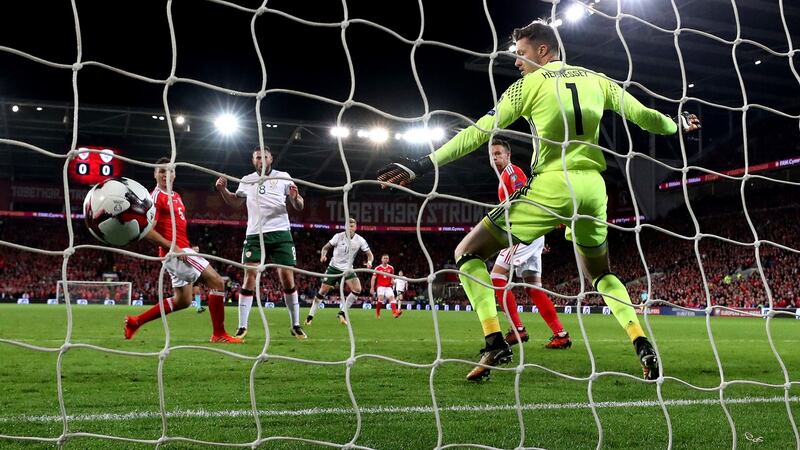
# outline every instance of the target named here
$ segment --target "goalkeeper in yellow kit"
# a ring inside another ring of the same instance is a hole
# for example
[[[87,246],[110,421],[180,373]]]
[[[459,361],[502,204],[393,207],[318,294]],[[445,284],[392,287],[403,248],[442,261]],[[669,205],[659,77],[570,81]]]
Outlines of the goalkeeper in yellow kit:
[[[418,176],[469,154],[490,139],[493,128],[505,128],[522,116],[528,121],[532,131],[534,152],[531,164],[532,175],[525,186],[516,191],[505,204],[494,209],[460,242],[455,251],[455,260],[461,273],[460,280],[482,324],[486,345],[478,365],[467,376],[468,381],[480,380],[489,374],[489,367],[511,362],[513,352],[504,341],[497,315],[491,280],[484,261],[502,249],[516,243],[528,244],[563,223],[567,226],[566,237],[577,245],[581,266],[630,338],[643,369],[644,379],[657,379],[660,372],[656,353],[642,330],[625,287],[609,267],[606,216],[607,198],[605,184],[600,173],[607,168],[598,140],[600,120],[605,110],[612,110],[649,132],[665,135],[676,134],[680,125],[685,133],[701,128],[696,116],[685,113],[674,119],[643,105],[614,82],[580,67],[569,66],[559,61],[559,46],[554,30],[543,21],[536,21],[525,27],[516,29],[512,33],[518,57],[514,63],[523,77],[508,88],[492,111],[461,132],[430,155],[419,160],[390,164],[379,171],[378,181],[405,186]],[[575,213],[593,218],[573,221]]]

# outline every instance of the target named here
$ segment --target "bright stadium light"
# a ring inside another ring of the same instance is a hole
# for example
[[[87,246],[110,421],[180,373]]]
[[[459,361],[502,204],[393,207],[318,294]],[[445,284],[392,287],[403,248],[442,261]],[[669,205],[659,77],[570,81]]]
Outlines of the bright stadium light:
[[[585,14],[585,10],[584,7],[576,3],[572,3],[566,10],[564,14],[567,21],[572,22],[576,22],[581,19],[582,19]]]
[[[330,129],[330,132],[331,136],[336,137],[346,138],[350,135],[350,131],[349,128],[345,127],[341,127],[335,126]]]
[[[36,111],[41,111],[44,109],[41,107],[36,107]]]
[[[410,143],[417,143],[436,142],[441,141],[444,137],[444,130],[439,127],[434,128],[415,128],[407,131],[401,135],[402,139]]]
[[[389,133],[387,129],[378,127],[374,127],[369,132],[369,139],[376,143],[382,143],[387,141],[389,137]]]
[[[516,46],[515,44],[511,44],[508,48],[508,52],[514,53],[515,51],[516,53]]]
[[[357,136],[361,138],[366,138],[370,136],[369,131],[361,129],[360,128],[357,132]]]
[[[228,136],[233,134],[237,131],[239,126],[237,118],[233,114],[225,113],[220,115],[215,119],[214,124],[218,131],[223,135]]]
[[[756,60],[755,63],[755,65],[759,65],[763,62],[760,60]]]
[[[694,88],[695,84],[693,83],[689,83],[688,86],[688,88]]]
[[[558,27],[562,25],[563,23],[562,19],[558,18],[560,19],[557,19],[552,22],[551,23],[552,26],[557,28]]]
[[[18,105],[13,105],[11,108],[12,112],[16,112],[15,113],[19,111],[19,109],[20,109]]]
[[[182,125],[185,124],[186,120],[184,116],[182,115],[178,115],[175,119],[175,123],[178,125]]]
[[[163,116],[158,116],[158,120],[164,121],[165,119],[165,117]]]

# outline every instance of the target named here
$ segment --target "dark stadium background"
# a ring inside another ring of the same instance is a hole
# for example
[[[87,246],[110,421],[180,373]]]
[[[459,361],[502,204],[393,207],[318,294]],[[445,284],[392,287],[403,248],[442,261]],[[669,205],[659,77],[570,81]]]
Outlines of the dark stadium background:
[[[684,30],[677,38],[685,67],[688,100],[682,108],[700,114],[704,130],[684,140],[686,164],[720,172],[782,160],[786,166],[758,173],[779,180],[798,181],[800,82],[787,57],[773,56],[747,39],[784,53],[789,49],[781,19],[771,1],[738,2],[741,42],[734,46]],[[700,219],[700,231],[751,244],[754,240],[741,198],[760,237],[797,249],[797,187],[762,179],[717,181],[687,187],[688,206],[681,188],[659,191],[657,186],[682,175],[639,156],[630,159],[630,186],[626,174],[627,135],[620,118],[607,113],[600,142],[621,156],[607,155],[611,217],[631,218],[631,185],[645,220],[689,238],[696,233],[688,208]],[[627,76],[658,96],[679,99],[683,84],[673,35],[653,29],[677,26],[671,2],[643,2],[625,9],[653,25],[627,18],[620,21],[621,41],[610,20],[597,14],[559,28],[569,63],[585,66],[622,81]],[[150,163],[171,150],[167,124],[151,116],[163,116],[163,85],[143,82],[92,65],[78,70],[78,144],[117,147],[127,157]],[[261,88],[261,73],[249,30],[252,14],[209,2],[174,1],[171,8],[177,39],[177,76],[253,93]],[[258,141],[254,99],[235,96],[180,82],[168,90],[170,113],[186,115],[191,129],[175,126],[176,159],[239,177],[250,171],[249,152]],[[70,148],[73,126],[72,71],[45,66],[4,50],[0,53],[0,135],[64,155]],[[97,61],[151,78],[167,78],[172,57],[165,2],[151,0],[126,4],[77,1],[84,61]],[[267,72],[267,89],[296,89],[344,102],[351,86],[339,27],[312,27],[266,12],[254,24]],[[264,140],[275,152],[276,168],[290,172],[297,179],[333,188],[345,184],[345,167],[329,130],[342,108],[282,92],[265,96],[261,106]],[[412,46],[364,23],[351,23],[345,32],[355,74],[354,99],[399,117],[418,117],[426,112],[409,64]],[[428,44],[416,49],[416,64],[430,111],[447,109],[475,120],[493,104],[487,59]],[[77,61],[75,27],[69,2],[31,1],[9,5],[0,19],[0,45],[66,65]],[[641,249],[654,280],[654,295],[679,303],[706,302],[693,242],[646,228],[641,234]],[[62,188],[63,161],[16,145],[0,144],[0,211],[64,213],[64,204],[42,193],[25,200],[13,197],[14,187]],[[761,304],[767,297],[758,275],[730,285],[723,276],[748,270],[756,265],[754,249],[713,238],[702,238],[699,248],[714,301]],[[479,52],[492,52],[492,32],[481,1],[425,3],[424,38]],[[485,152],[478,152],[442,170],[438,192],[493,203],[497,184]],[[351,136],[342,147],[353,181],[373,178],[376,168],[399,156],[419,157],[429,150],[392,139],[380,147]],[[24,275],[43,290],[54,289],[59,257],[44,257],[3,246],[0,277],[15,297]],[[372,2],[347,2],[349,17],[374,21],[414,41],[419,33],[420,18],[417,1]],[[3,241],[59,251],[67,245],[64,220],[7,217],[0,228]],[[731,42],[737,38],[734,13],[728,1],[680,1],[681,27],[703,30]],[[487,1],[500,51],[508,48],[510,31],[537,17],[549,17],[551,4],[541,2]],[[428,268],[414,233],[364,232],[379,252],[389,251],[409,276],[425,276]],[[765,244],[761,254],[776,301],[799,302],[800,294],[790,281],[798,261],[795,253]],[[555,232],[548,237],[554,250],[545,257],[546,285],[574,296],[576,271],[570,247]],[[190,235],[200,246],[237,261],[242,227],[205,224],[193,225]],[[631,148],[676,169],[685,166],[678,138],[652,137],[631,128]],[[632,232],[612,232],[612,263],[626,281],[639,280],[645,273]],[[344,16],[340,2],[270,1],[267,7],[314,21],[337,22]],[[107,252],[81,251],[69,267],[87,279],[127,263]],[[452,263],[449,256],[461,232],[422,234],[436,271]],[[381,125],[398,132],[410,126],[359,107],[344,111],[341,122],[353,128]],[[214,177],[198,170],[179,168],[177,190],[211,198]],[[301,262],[318,271],[315,254],[332,231],[299,230],[296,235]],[[420,197],[379,191],[374,185],[359,184],[350,191],[351,201],[420,202]],[[221,138],[213,131],[213,116],[224,110],[237,112],[244,126],[234,138]],[[511,58],[499,54],[491,71],[498,94],[518,77]],[[217,219],[236,216],[235,211],[190,203],[190,217]],[[673,116],[678,104],[657,99],[633,84],[629,90],[643,101]],[[784,14],[794,46],[799,40],[800,7],[784,3]],[[446,128],[448,137],[467,124],[454,115],[434,114],[430,122]],[[530,142],[511,135],[515,163],[524,167],[530,156]],[[302,186],[305,197],[316,201],[341,200],[342,192]],[[151,186],[151,169],[127,163],[124,174]],[[76,244],[94,242],[76,221]],[[158,265],[144,264],[139,282],[157,273]],[[739,67],[749,107],[743,115],[744,97],[735,68]],[[423,194],[431,187],[432,176],[413,187]],[[614,15],[612,1],[598,4],[599,11]],[[302,278],[311,293],[316,280]],[[256,8],[260,2],[240,1],[240,5]],[[150,247],[139,243],[134,249],[150,253]],[[512,129],[529,132],[522,121]],[[80,209],[80,201],[72,200],[73,213]],[[705,174],[691,169],[688,178]]]

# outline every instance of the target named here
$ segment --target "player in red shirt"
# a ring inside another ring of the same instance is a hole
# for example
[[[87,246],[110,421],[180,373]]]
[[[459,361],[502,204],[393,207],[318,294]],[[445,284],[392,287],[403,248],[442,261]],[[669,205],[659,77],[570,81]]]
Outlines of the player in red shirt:
[[[571,347],[570,335],[564,329],[558,317],[553,304],[545,292],[541,290],[541,257],[544,247],[544,235],[529,244],[517,244],[503,250],[498,255],[491,273],[492,282],[496,289],[495,294],[498,303],[509,316],[516,331],[511,328],[505,336],[506,342],[510,345],[528,341],[529,336],[519,316],[516,299],[512,290],[504,290],[509,280],[512,263],[517,276],[523,278],[524,282],[537,287],[529,287],[525,289],[527,294],[533,301],[542,317],[553,333],[545,348],[562,349]],[[501,175],[498,190],[499,202],[503,202],[515,191],[525,185],[527,177],[519,167],[511,163],[511,147],[507,141],[495,137],[491,144],[491,156],[496,169]]]
[[[174,192],[170,195],[167,189],[167,176],[174,182],[176,172],[165,167],[156,167],[153,174],[157,184],[151,195],[153,202],[156,207],[155,225],[145,238],[159,246],[159,256],[164,257],[172,245],[173,230],[172,219],[174,214],[175,224],[175,251],[179,256],[163,261],[166,271],[170,273],[174,296],[166,299],[139,315],[126,317],[124,324],[124,337],[130,340],[142,325],[160,317],[162,308],[165,315],[190,306],[193,298],[193,284],[199,281],[211,289],[208,298],[208,308],[210,312],[213,328],[211,342],[220,343],[242,343],[241,339],[229,336],[224,327],[224,284],[222,279],[205,258],[197,255],[191,247],[186,232],[187,226],[186,209],[179,194]],[[155,163],[165,164],[171,161],[167,158],[161,158]]]
[[[377,292],[376,312],[376,317],[380,319],[380,314],[381,306],[385,299],[389,299],[390,305],[394,318],[398,318],[403,312],[398,308],[393,289],[393,278],[382,274],[374,273],[371,279],[371,294],[375,296]],[[389,263],[389,255],[384,253],[381,257],[381,264],[375,268],[376,271],[388,274],[394,274],[394,268]],[[377,291],[376,290],[377,283]]]

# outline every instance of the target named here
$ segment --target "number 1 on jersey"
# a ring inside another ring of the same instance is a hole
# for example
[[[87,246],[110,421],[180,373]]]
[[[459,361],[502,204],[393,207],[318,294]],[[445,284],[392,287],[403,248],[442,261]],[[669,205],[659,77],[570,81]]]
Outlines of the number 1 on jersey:
[[[584,134],[582,119],[582,115],[580,105],[578,94],[577,87],[575,83],[566,83],[565,85],[568,89],[572,91],[572,99],[574,114],[576,135],[580,136]]]

